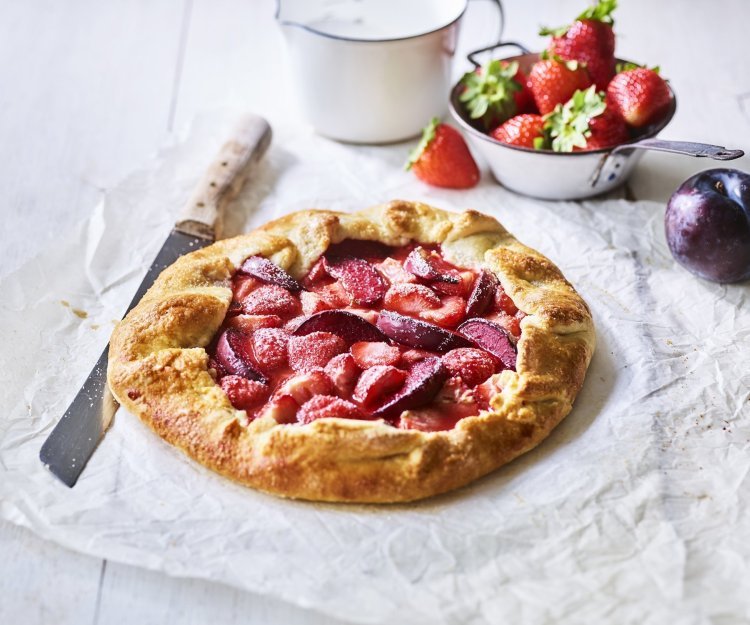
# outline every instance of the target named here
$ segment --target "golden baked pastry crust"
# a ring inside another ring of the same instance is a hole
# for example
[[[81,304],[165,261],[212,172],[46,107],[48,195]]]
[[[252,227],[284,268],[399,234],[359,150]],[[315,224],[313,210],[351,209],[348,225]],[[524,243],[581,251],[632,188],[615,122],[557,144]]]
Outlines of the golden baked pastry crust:
[[[474,211],[451,213],[416,202],[397,201],[350,214],[321,210],[302,211],[285,216],[250,233],[216,243],[182,257],[162,273],[137,306],[116,327],[110,344],[108,382],[116,398],[164,438],[204,465],[240,483],[280,496],[323,501],[352,502],[392,502],[416,500],[454,489],[483,476],[539,444],[568,413],[583,382],[594,348],[595,336],[589,308],[551,261],[520,243],[494,219]],[[490,399],[490,411],[460,420],[453,430],[431,432],[399,429],[382,422],[335,418],[318,420],[306,425],[280,425],[269,416],[247,423],[245,412],[235,410],[208,370],[206,347],[222,323],[232,296],[229,278],[244,259],[253,254],[265,255],[295,277],[302,277],[331,244],[348,238],[377,240],[397,247],[412,241],[441,244],[445,259],[462,267],[491,269],[518,307],[526,313],[518,346],[517,370],[498,373],[493,378],[502,390]]]

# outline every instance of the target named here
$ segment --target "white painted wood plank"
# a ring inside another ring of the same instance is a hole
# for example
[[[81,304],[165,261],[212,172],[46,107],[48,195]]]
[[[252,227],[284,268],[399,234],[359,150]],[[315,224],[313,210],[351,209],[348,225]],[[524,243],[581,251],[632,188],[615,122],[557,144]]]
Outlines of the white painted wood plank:
[[[11,271],[27,258],[65,232],[70,225],[88,215],[103,189],[138,165],[163,142],[167,132],[185,0],[144,0],[129,2],[99,2],[95,0],[15,2],[8,0],[0,2],[0,175],[0,205],[4,221],[0,236],[3,259],[0,276]]]

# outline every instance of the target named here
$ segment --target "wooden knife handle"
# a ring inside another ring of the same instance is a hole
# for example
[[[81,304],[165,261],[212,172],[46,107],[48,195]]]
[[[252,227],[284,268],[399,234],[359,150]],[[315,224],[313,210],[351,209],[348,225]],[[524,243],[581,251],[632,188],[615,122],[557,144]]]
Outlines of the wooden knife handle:
[[[220,233],[223,212],[229,202],[236,197],[253,168],[270,145],[272,134],[270,126],[264,118],[248,113],[240,120],[199,183],[175,224],[175,228],[184,233],[214,241]]]

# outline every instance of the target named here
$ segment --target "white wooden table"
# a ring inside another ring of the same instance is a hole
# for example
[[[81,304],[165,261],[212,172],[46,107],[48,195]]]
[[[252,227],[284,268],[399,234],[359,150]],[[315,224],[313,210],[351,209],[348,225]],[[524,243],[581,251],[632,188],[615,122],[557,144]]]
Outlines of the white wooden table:
[[[101,193],[157,149],[170,133],[184,127],[199,110],[232,107],[294,117],[298,114],[286,83],[281,36],[273,23],[273,0],[132,0],[124,2],[30,0],[26,2],[0,0],[0,203],[4,223],[0,238],[0,277],[12,271],[90,214]],[[337,621],[278,602],[208,582],[175,578],[74,553],[39,539],[26,530],[0,522],[0,623],[135,623],[333,623]],[[678,114],[662,136],[708,142],[750,150],[750,75],[743,53],[750,7],[746,0],[661,0],[626,0],[617,12],[618,55],[661,67],[678,94]],[[506,0],[506,37],[538,48],[536,33],[540,21],[556,27],[580,12],[585,0]],[[665,201],[677,185],[691,173],[715,165],[711,162],[647,153],[629,186],[629,196]],[[466,19],[461,48],[465,51],[491,41],[495,28],[489,3],[474,3]],[[748,157],[731,165],[750,171]],[[457,72],[466,68],[459,58]]]

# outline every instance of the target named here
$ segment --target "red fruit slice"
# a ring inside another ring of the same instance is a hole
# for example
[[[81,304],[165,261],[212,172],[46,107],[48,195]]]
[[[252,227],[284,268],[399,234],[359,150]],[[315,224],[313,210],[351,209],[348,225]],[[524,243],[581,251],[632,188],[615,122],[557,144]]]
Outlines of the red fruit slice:
[[[505,292],[502,288],[498,288],[495,294],[495,309],[501,311],[502,311],[511,316],[515,315],[519,311],[510,297]]]
[[[470,347],[471,343],[462,336],[433,324],[402,315],[391,311],[383,310],[378,319],[377,326],[387,337],[404,345],[443,353],[459,347]]]
[[[256,330],[263,328],[274,328],[282,326],[281,318],[276,315],[251,315],[239,314],[227,319],[226,323],[227,327],[236,328],[250,334]]]
[[[407,376],[406,372],[392,366],[382,365],[378,365],[366,370],[360,376],[353,393],[353,399],[357,402],[367,407],[380,403],[385,397],[392,394],[401,389]]]
[[[229,375],[222,378],[220,384],[222,389],[227,395],[233,407],[239,410],[250,410],[262,404],[267,398],[270,392],[270,388],[267,385],[257,381],[234,375]]]
[[[342,258],[347,257],[358,258],[362,258],[370,260],[380,260],[389,256],[392,252],[392,248],[378,241],[351,239],[345,239],[339,243],[330,245],[325,254],[327,258]]]
[[[232,300],[234,301],[231,301],[227,310],[226,316],[231,317],[242,313],[242,306],[240,302]]]
[[[354,303],[362,305],[372,305],[380,301],[385,294],[387,287],[383,279],[370,263],[362,259],[349,257],[341,258],[329,258],[327,255],[324,259],[326,269],[330,276],[338,280],[346,292],[352,299]]]
[[[520,322],[523,317],[517,316],[512,316],[502,311],[497,312],[483,317],[487,320],[496,323],[502,327],[515,338],[518,339],[521,334],[521,329]]]
[[[262,282],[254,277],[238,272],[232,277],[232,283],[233,299],[238,302],[240,302],[246,298],[250,293],[263,284]]]
[[[419,317],[427,321],[439,324],[443,326],[452,328],[459,324],[465,317],[466,302],[462,297],[456,296],[446,296],[441,299],[441,306],[433,310],[423,310],[419,313]]]
[[[444,431],[453,429],[460,419],[467,415],[458,414],[454,411],[446,411],[435,408],[423,408],[418,410],[408,410],[402,415],[397,424],[398,429],[412,429],[427,432]]]
[[[493,302],[499,283],[495,275],[491,272],[486,270],[482,270],[474,285],[471,293],[467,302],[466,315],[469,317],[474,317],[483,314],[490,306]]]
[[[440,390],[448,376],[448,372],[439,358],[431,357],[414,364],[409,371],[403,386],[399,392],[380,407],[372,413],[375,418],[396,418],[405,410],[421,407],[430,402]]]
[[[374,325],[377,321],[379,314],[378,310],[354,308],[352,307],[347,307],[345,311],[356,315],[362,318],[369,323]]]
[[[435,252],[429,252],[421,247],[416,247],[407,257],[403,265],[405,269],[420,278],[430,281],[435,281],[459,284],[461,280],[458,270],[452,267],[447,263]]]
[[[330,379],[338,394],[345,396],[351,395],[360,374],[360,369],[351,354],[345,353],[334,357],[324,368],[324,372]]]
[[[508,332],[498,324],[479,318],[467,320],[458,328],[458,332],[472,341],[478,346],[499,359],[505,369],[516,370],[516,350]]]
[[[440,299],[435,292],[426,286],[417,284],[398,283],[391,286],[386,293],[384,299],[384,305],[389,309],[405,314],[419,314],[422,310],[436,308],[440,307],[441,303]]]
[[[294,332],[295,336],[303,336],[315,332],[329,332],[341,337],[349,345],[361,341],[387,341],[386,336],[376,327],[358,315],[350,312],[338,310],[330,310],[321,312],[311,316],[300,324]]]
[[[303,285],[307,288],[311,287],[322,280],[328,279],[328,275],[325,269],[324,259],[321,256],[313,265],[306,276],[302,279]]]
[[[360,419],[364,417],[358,407],[350,402],[334,396],[323,395],[314,397],[304,404],[297,413],[297,421],[302,424],[307,424],[318,419],[327,418],[337,418]]]
[[[264,373],[269,374],[275,370],[284,366],[287,364],[287,346],[290,338],[288,333],[284,330],[276,328],[258,329],[252,336],[252,347],[255,360],[259,367]]]
[[[292,292],[297,292],[301,290],[301,285],[284,270],[271,261],[260,256],[251,256],[244,261],[240,268],[243,273],[256,277],[264,282],[282,287]]]
[[[249,336],[235,329],[228,329],[221,334],[216,344],[215,359],[227,374],[241,377],[262,382],[267,382],[264,376],[256,367],[253,361],[251,340]]]
[[[278,395],[273,397],[258,416],[261,418],[270,417],[282,424],[287,424],[296,423],[296,416],[299,406],[297,401],[291,395]]]
[[[474,283],[475,277],[474,273],[470,271],[459,271],[460,280],[459,283],[439,282],[434,282],[430,285],[438,294],[447,295],[454,295],[466,298],[471,290]]]
[[[355,362],[360,367],[365,369],[379,365],[395,365],[399,362],[401,355],[399,348],[388,344],[384,342],[357,342],[352,345],[350,349]]]
[[[401,357],[401,361],[408,366],[413,364],[426,358],[436,356],[432,353],[421,349],[409,349],[402,352]]]
[[[274,285],[267,284],[260,287],[255,290],[242,301],[243,310],[246,314],[263,315],[273,315],[286,316],[298,314],[300,307],[299,300],[284,288]]]
[[[294,336],[290,338],[288,345],[288,361],[292,369],[304,372],[323,367],[335,356],[346,350],[346,343],[337,335],[327,332],[314,332],[301,336]]]
[[[380,263],[375,265],[375,267],[391,284],[406,283],[416,283],[417,281],[416,277],[411,273],[404,269],[402,263],[395,259],[391,258],[386,258]]]
[[[287,396],[293,398],[296,403],[300,405],[317,395],[328,395],[334,392],[334,387],[329,377],[321,370],[314,370],[309,372],[295,375],[285,380],[275,393],[274,398],[278,397]]]
[[[486,352],[475,348],[460,348],[448,352],[442,359],[443,363],[449,371],[451,375],[458,376],[465,382],[467,386],[473,387],[483,382],[491,376],[495,371],[496,363],[494,358]]]
[[[303,314],[308,316],[324,310],[328,310],[333,307],[320,295],[316,293],[308,291],[302,291],[299,296],[301,303]]]

